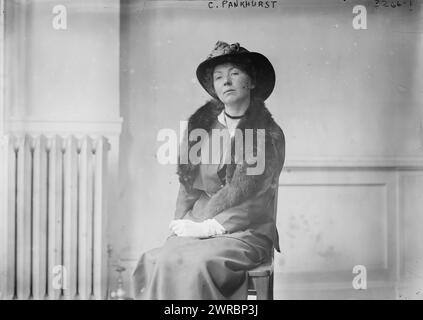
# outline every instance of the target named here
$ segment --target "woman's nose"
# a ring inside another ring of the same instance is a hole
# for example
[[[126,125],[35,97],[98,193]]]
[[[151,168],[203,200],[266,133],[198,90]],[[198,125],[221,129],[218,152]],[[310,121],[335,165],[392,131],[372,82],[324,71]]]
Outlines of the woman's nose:
[[[227,76],[226,77],[224,83],[224,85],[230,85],[232,83],[231,78],[229,75]]]

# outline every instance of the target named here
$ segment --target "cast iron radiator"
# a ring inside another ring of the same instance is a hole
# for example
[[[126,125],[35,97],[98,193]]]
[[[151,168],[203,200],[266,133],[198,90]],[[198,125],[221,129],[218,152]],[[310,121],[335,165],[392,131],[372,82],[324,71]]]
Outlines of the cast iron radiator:
[[[107,295],[107,252],[105,243],[106,221],[106,192],[107,156],[110,145],[104,137],[49,136],[10,135],[5,138],[3,146],[5,176],[3,197],[4,201],[0,213],[0,299],[105,299]]]

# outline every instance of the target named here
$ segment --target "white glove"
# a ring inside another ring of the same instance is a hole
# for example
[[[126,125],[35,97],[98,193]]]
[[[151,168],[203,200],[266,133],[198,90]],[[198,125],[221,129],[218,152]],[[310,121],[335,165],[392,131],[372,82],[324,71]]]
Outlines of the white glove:
[[[178,236],[192,237],[205,238],[217,235],[223,234],[225,231],[224,227],[218,223],[215,219],[209,219],[202,222],[196,222],[189,220],[179,219],[181,220],[172,220],[168,228]]]

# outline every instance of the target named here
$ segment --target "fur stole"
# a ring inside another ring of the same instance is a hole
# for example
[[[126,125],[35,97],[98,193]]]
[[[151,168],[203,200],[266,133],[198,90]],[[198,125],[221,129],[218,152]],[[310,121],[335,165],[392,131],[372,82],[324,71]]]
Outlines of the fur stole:
[[[235,147],[234,138],[231,139],[231,163],[226,165],[226,183],[219,191],[212,196],[205,209],[205,216],[210,218],[227,209],[238,205],[244,201],[250,198],[259,191],[265,179],[272,175],[278,179],[284,163],[285,147],[285,142],[284,135],[280,127],[276,123],[262,100],[252,99],[244,117],[238,122],[237,129],[241,129],[245,138],[245,129],[265,129],[265,150],[259,150],[256,141],[256,130],[253,130],[254,134],[253,154],[257,156],[257,152],[265,152],[265,168],[263,173],[258,175],[251,175],[247,174],[247,168],[252,165],[249,165],[243,156],[243,161],[239,163],[235,163],[234,153]],[[192,130],[201,128],[209,132],[213,127],[224,107],[221,101],[211,100],[197,110],[188,120],[188,126],[186,134],[188,137]],[[187,165],[180,163],[181,155],[178,160],[178,168],[177,172],[180,182],[188,192],[192,190],[192,186],[198,172],[199,164],[192,164],[189,160]],[[191,147],[199,141],[188,141],[188,154]]]

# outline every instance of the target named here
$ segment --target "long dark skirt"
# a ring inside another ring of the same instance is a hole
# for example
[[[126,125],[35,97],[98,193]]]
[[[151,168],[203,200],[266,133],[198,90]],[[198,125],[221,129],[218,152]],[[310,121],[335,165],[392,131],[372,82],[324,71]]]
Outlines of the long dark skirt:
[[[263,253],[258,249],[239,239],[225,236],[203,239],[184,237],[171,236],[166,241],[163,247],[150,250],[142,255],[133,274],[134,288],[134,294],[137,299],[166,299],[173,300],[184,299],[191,300],[214,299],[246,299],[248,282],[246,271],[260,264],[264,258]]]

